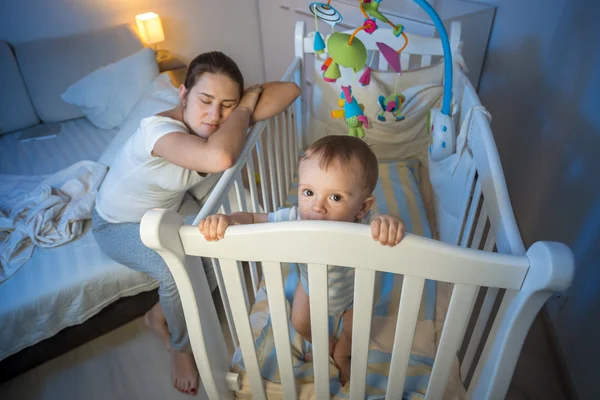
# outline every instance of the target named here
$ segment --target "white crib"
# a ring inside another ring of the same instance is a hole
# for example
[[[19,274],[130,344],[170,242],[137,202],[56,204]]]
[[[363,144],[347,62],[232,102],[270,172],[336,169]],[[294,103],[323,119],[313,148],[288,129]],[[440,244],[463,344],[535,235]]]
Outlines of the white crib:
[[[214,243],[206,243],[195,225],[204,217],[219,211],[230,213],[228,193],[235,188],[240,208],[251,212],[273,211],[282,206],[293,178],[299,152],[307,143],[307,99],[304,95],[286,111],[271,121],[259,122],[250,132],[245,149],[235,166],[226,171],[192,226],[185,226],[178,213],[154,209],[144,216],[141,226],[142,241],[164,258],[173,274],[180,293],[192,346],[205,390],[211,399],[232,399],[239,385],[237,374],[231,373],[231,363],[204,271],[185,259],[191,256],[213,257],[233,342],[241,347],[254,399],[266,398],[248,315],[251,306],[241,261],[248,261],[252,288],[255,294],[263,276],[267,287],[282,387],[286,399],[297,399],[297,388],[293,373],[281,267],[282,262],[300,262],[309,264],[310,299],[314,360],[315,392],[318,399],[329,398],[327,310],[327,264],[356,267],[355,303],[350,386],[351,399],[365,399],[365,380],[376,270],[404,275],[392,357],[387,398],[401,399],[420,301],[426,279],[454,283],[454,288],[426,393],[426,400],[442,398],[453,360],[461,349],[460,374],[468,397],[476,399],[504,398],[526,335],[537,313],[553,292],[565,290],[570,286],[574,265],[572,252],[560,243],[538,242],[526,251],[517,228],[488,120],[480,112],[473,117],[470,147],[474,160],[468,172],[460,222],[437,218],[439,229],[455,236],[445,242],[409,235],[394,249],[381,246],[369,239],[369,228],[361,225],[307,221],[230,227],[224,240]],[[295,58],[282,79],[304,86],[306,70],[305,55],[312,52],[312,35],[306,35],[304,23],[297,22],[295,34]],[[443,54],[439,40],[409,34],[409,46],[403,54],[418,55],[424,67]],[[458,119],[467,110],[480,104],[477,95],[460,68],[454,68],[454,94],[459,108]],[[460,25],[454,24],[450,35],[453,48],[459,45]],[[370,50],[375,48],[378,30],[370,39],[360,36]],[[243,187],[248,186],[252,205],[247,206]],[[446,193],[436,193],[437,203],[448,201]],[[257,263],[261,263],[262,277],[258,273]]]

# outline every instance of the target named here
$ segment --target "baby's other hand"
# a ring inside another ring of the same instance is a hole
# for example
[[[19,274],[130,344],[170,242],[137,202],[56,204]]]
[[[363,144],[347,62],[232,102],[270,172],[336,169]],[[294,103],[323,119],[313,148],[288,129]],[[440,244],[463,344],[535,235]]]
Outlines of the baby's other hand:
[[[378,215],[371,223],[371,232],[373,239],[379,241],[382,245],[386,245],[392,247],[399,243],[403,237],[405,232],[405,227],[403,221],[399,218],[387,215]]]
[[[198,226],[200,231],[204,236],[207,241],[217,241],[223,238],[226,230],[228,226],[235,224],[235,223],[229,215],[219,214],[209,216],[205,219],[201,220]]]

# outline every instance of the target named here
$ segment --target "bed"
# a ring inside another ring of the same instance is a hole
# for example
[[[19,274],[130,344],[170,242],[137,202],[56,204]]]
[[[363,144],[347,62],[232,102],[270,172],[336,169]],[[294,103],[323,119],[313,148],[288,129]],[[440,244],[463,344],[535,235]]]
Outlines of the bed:
[[[380,160],[381,177],[377,208],[410,219],[411,231],[396,248],[386,248],[369,240],[370,228],[356,224],[315,221],[288,222],[230,227],[222,241],[207,243],[195,225],[203,218],[218,211],[231,212],[225,198],[232,188],[241,194],[245,178],[251,194],[251,204],[241,203],[241,209],[273,211],[295,200],[287,192],[294,184],[296,163],[302,149],[322,134],[346,134],[346,125],[326,116],[337,103],[339,88],[319,83],[321,59],[313,56],[314,31],[307,34],[303,21],[295,24],[295,58],[282,78],[303,86],[303,96],[283,114],[254,126],[240,160],[224,175],[192,225],[186,226],[176,213],[153,209],[142,218],[141,239],[165,259],[178,285],[195,358],[209,399],[246,398],[371,398],[472,398],[476,399],[505,398],[523,341],[538,311],[553,293],[570,287],[574,264],[571,249],[559,243],[540,242],[525,250],[512,211],[487,115],[462,69],[460,57],[460,23],[451,24],[450,42],[454,58],[451,117],[456,129],[457,152],[438,162],[427,155],[431,140],[426,110],[441,104],[444,65],[435,60],[444,55],[439,40],[409,34],[408,65],[415,56],[417,68],[403,77],[419,77],[401,89],[407,96],[403,131],[397,131],[398,125],[373,124],[365,136]],[[351,378],[345,388],[337,383],[335,367],[328,356],[327,265],[342,265],[356,268]],[[290,327],[290,288],[294,286],[294,263],[309,263],[309,275],[313,362],[304,363],[301,356],[307,346]],[[205,271],[186,262],[189,256],[212,257],[229,327],[228,336],[221,331],[215,307],[205,307],[211,302]],[[395,84],[384,59],[379,56],[378,91]],[[386,33],[380,28],[372,37],[358,36],[369,49],[376,50],[376,38]],[[412,212],[399,196],[393,184],[399,185],[405,199],[412,198]],[[352,87],[359,99],[373,88]],[[373,120],[377,110],[365,104],[365,115]],[[414,179],[394,181],[391,171]],[[226,338],[232,342],[235,355],[228,354]],[[303,84],[313,76],[310,88]]]
[[[80,324],[85,321],[108,305],[121,298],[152,290],[158,287],[157,282],[143,274],[131,270],[115,262],[104,255],[96,244],[87,221],[83,234],[74,241],[55,248],[36,248],[31,259],[12,276],[0,285],[0,360],[54,335],[67,327]],[[19,142],[20,131],[0,136],[0,173],[5,175],[0,181],[0,185],[9,185],[8,177],[12,175],[22,176],[21,182],[33,176],[50,175],[82,160],[99,160],[108,164],[121,143],[134,132],[132,128],[142,118],[169,108],[173,104],[153,97],[161,92],[155,91],[143,98],[120,129],[101,129],[91,124],[87,118],[80,118],[59,123],[62,131],[53,139]]]

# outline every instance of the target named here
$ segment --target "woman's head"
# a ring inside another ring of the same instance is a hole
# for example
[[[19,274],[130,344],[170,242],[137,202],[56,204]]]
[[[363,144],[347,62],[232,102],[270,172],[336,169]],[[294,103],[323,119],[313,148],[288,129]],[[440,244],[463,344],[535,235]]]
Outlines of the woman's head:
[[[214,51],[198,55],[190,64],[184,84],[180,86],[180,98],[183,108],[184,122],[198,135],[206,138],[216,131],[238,104],[241,98],[244,88],[243,77],[236,63],[230,57],[220,52]]]

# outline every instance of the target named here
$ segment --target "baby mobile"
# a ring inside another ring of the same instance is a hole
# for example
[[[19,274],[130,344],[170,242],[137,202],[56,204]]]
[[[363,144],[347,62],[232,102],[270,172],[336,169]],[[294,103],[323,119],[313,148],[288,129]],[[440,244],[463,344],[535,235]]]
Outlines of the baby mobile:
[[[335,26],[342,21],[342,15],[330,4],[331,0],[325,2],[311,2],[308,8],[315,17],[316,30],[314,40],[314,50],[316,54],[322,54],[327,50],[328,56],[321,67],[324,81],[332,83],[341,77],[340,67],[349,68],[356,74],[364,68],[364,72],[357,81],[363,86],[369,85],[371,78],[371,66],[376,52],[372,52],[371,59],[367,66],[368,53],[364,44],[355,36],[361,31],[371,34],[379,28],[378,22],[390,25],[392,34],[396,37],[402,36],[404,40],[403,46],[397,50],[382,42],[376,42],[377,48],[392,70],[397,73],[394,92],[387,96],[379,96],[378,103],[382,110],[377,114],[378,121],[386,121],[385,112],[392,113],[396,121],[405,119],[400,110],[406,98],[397,89],[399,78],[402,74],[400,54],[408,47],[408,38],[401,24],[396,25],[378,9],[382,0],[358,0],[360,10],[365,19],[363,24],[355,29],[351,34],[335,31]],[[413,0],[425,10],[432,19],[438,30],[443,47],[445,67],[443,109],[432,109],[429,116],[431,130],[434,140],[432,145],[446,155],[453,153],[454,140],[453,127],[450,115],[450,109],[452,73],[452,62],[448,37],[440,18],[426,0]],[[343,86],[338,104],[342,109],[331,111],[332,118],[344,118],[349,130],[348,135],[364,138],[365,134],[364,128],[369,128],[369,122],[364,113],[364,105],[359,103],[353,95],[351,85]],[[319,19],[332,27],[332,32],[326,43],[319,29]]]
[[[358,82],[363,86],[369,85],[371,76],[371,67],[374,57],[374,51],[371,57],[371,61],[366,68],[368,53],[366,47],[356,36],[358,32],[363,31],[371,35],[378,28],[377,21],[388,24],[393,28],[393,34],[398,38],[401,34],[405,41],[404,46],[397,51],[393,49],[385,43],[377,42],[379,50],[394,71],[398,74],[397,79],[402,73],[400,59],[400,54],[408,44],[408,39],[402,25],[395,25],[384,15],[379,10],[380,0],[359,0],[359,7],[365,18],[363,25],[355,29],[352,34],[335,32],[335,25],[342,21],[342,15],[331,5],[330,0],[326,3],[311,2],[309,8],[315,18],[316,31],[314,41],[314,50],[316,54],[323,54],[326,48],[329,56],[322,65],[324,81],[329,82],[334,82],[341,77],[340,66],[351,69],[356,73],[365,68]],[[366,135],[364,129],[369,127],[368,119],[364,114],[364,105],[358,103],[352,94],[351,84],[343,87],[338,105],[344,109],[332,111],[332,118],[344,118],[349,129],[348,135],[362,138]],[[378,115],[379,121],[385,121],[385,112],[392,112],[397,121],[404,118],[399,112],[401,105],[405,100],[403,95],[397,93],[397,88],[390,96],[380,96],[378,100],[382,110]],[[326,45],[319,30],[318,19],[332,26],[332,33],[329,37]],[[396,78],[396,89],[398,83]]]

